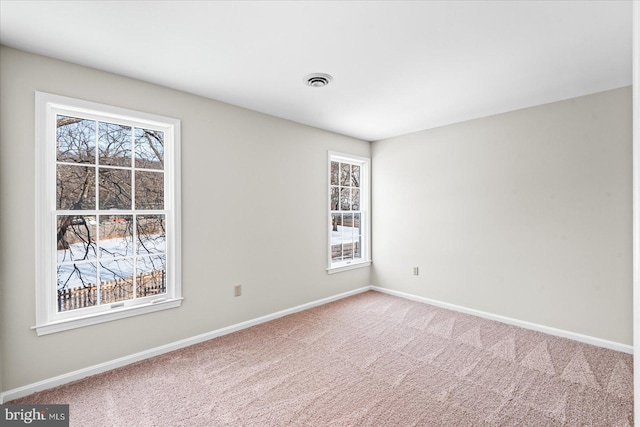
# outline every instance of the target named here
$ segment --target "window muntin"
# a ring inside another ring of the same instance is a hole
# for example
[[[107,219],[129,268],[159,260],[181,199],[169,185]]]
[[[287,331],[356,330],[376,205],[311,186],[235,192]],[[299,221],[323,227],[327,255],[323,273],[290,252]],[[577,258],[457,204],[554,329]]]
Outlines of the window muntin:
[[[329,270],[369,262],[368,189],[369,175],[369,159],[337,153],[329,153]]]
[[[42,334],[152,311],[179,306],[181,297],[179,258],[179,124],[178,120],[37,92],[37,180],[38,190],[37,211],[39,250],[37,256],[36,329]],[[67,322],[67,326],[56,326],[60,322]]]

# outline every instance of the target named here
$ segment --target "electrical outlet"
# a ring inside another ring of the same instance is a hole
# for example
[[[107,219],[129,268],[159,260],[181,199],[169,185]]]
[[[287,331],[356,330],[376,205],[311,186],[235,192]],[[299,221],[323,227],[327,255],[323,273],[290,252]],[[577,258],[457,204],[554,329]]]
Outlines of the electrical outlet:
[[[418,276],[419,274],[419,267],[415,266],[417,267],[413,267],[413,275]]]
[[[241,296],[242,288],[241,290],[241,285],[235,285],[234,288],[234,297],[238,297]]]

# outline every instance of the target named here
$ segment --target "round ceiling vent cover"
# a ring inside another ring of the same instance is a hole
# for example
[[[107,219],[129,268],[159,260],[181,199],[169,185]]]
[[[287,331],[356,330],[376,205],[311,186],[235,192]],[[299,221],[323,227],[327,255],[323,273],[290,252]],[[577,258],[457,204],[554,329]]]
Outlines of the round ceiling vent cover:
[[[323,87],[329,84],[333,79],[331,75],[323,73],[313,73],[304,77],[303,81],[310,87]]]

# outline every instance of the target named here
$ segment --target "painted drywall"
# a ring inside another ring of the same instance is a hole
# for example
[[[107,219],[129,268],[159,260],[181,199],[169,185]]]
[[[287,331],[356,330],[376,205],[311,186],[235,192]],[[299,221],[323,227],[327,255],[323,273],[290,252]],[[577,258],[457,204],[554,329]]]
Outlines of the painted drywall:
[[[633,233],[633,265],[634,273],[633,277],[634,283],[633,288],[634,308],[633,327],[634,343],[640,343],[640,169],[640,50],[640,2],[633,2],[633,40],[632,44],[633,54],[632,72],[633,136],[633,192],[634,196],[633,209]],[[640,419],[640,351],[634,351],[634,420]]]
[[[3,390],[8,390],[107,361],[370,284],[369,267],[332,275],[326,274],[326,208],[327,150],[334,150],[365,156],[370,156],[370,143],[335,134],[155,85],[7,48],[0,47],[0,66],[1,115],[0,122],[0,269],[2,333]],[[177,118],[182,121],[182,236],[183,306],[179,308],[39,337],[30,329],[35,323],[34,292],[34,199],[34,94],[36,90]],[[242,284],[243,296],[233,298],[234,284]]]
[[[632,132],[631,87],[626,87],[605,92],[429,130],[372,143],[373,284],[428,298],[628,345],[632,345]],[[413,266],[419,266],[419,276],[412,275]]]

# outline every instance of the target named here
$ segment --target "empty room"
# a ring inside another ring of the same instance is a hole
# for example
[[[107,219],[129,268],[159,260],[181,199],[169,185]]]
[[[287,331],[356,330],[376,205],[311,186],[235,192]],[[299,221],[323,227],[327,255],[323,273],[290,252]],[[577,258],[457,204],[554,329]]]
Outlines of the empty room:
[[[628,1],[0,1],[0,424],[10,426],[634,426],[634,341],[640,259],[638,64],[640,4]]]

